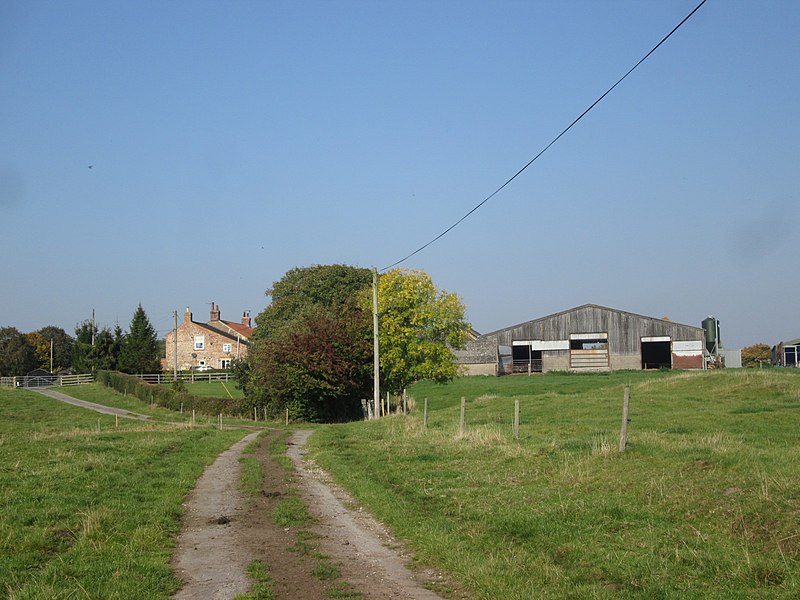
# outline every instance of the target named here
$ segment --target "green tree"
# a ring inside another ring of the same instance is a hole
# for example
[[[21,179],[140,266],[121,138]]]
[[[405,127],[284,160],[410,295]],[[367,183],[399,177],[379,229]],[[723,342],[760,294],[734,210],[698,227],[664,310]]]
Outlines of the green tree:
[[[266,290],[266,295],[271,297],[271,303],[256,317],[255,340],[264,339],[277,334],[279,329],[318,306],[333,307],[345,305],[356,301],[359,291],[371,285],[372,277],[371,270],[338,264],[333,265],[319,265],[290,269],[280,280],[273,283],[273,288]]]
[[[128,373],[150,373],[160,371],[160,360],[157,333],[150,323],[148,318],[140,303],[133,316],[128,333],[123,337],[117,366],[118,370]]]
[[[75,341],[73,346],[72,365],[74,371],[80,373],[88,373],[94,370],[92,351],[93,345],[93,341],[98,332],[97,326],[92,321],[87,319],[76,325],[75,332]]]
[[[771,349],[769,345],[765,343],[759,343],[743,348],[741,351],[742,366],[751,368],[755,367],[758,368],[761,364],[770,365],[771,357]]]
[[[272,299],[269,306],[256,317],[257,325],[246,360],[235,363],[233,368],[249,402],[257,408],[265,407],[275,415],[289,407],[292,418],[318,421],[339,420],[360,416],[360,400],[372,382],[367,368],[371,361],[371,337],[367,328],[369,320],[357,306],[359,293],[371,283],[371,271],[344,265],[316,265],[290,270],[266,292]]]
[[[35,348],[38,366],[50,370],[50,362],[51,342],[52,340],[53,371],[58,372],[68,368],[72,365],[73,352],[75,340],[61,328],[54,326],[46,326],[28,335]]]
[[[352,304],[335,307],[316,306],[292,321],[292,327],[281,327],[278,334],[262,342],[249,355],[252,372],[248,375],[254,400],[274,416],[280,416],[286,408],[291,418],[314,422],[333,422],[349,420],[362,417],[361,398],[368,398],[372,385],[371,362],[372,350],[369,332],[370,319]]]
[[[378,304],[381,378],[382,386],[395,393],[399,393],[412,382],[424,379],[445,382],[457,375],[457,367],[452,350],[463,347],[471,326],[465,319],[465,306],[456,294],[437,289],[429,275],[423,271],[402,269],[394,269],[380,276],[378,286]],[[363,293],[361,302],[363,307],[372,306],[371,293]]]
[[[122,344],[124,337],[121,329],[118,324],[113,332],[107,328],[104,328],[97,333],[95,343],[90,352],[90,359],[93,371],[100,370],[117,370]]]
[[[37,367],[37,363],[35,349],[26,335],[20,332],[15,327],[2,327],[0,331],[0,376],[20,376],[25,375]]]

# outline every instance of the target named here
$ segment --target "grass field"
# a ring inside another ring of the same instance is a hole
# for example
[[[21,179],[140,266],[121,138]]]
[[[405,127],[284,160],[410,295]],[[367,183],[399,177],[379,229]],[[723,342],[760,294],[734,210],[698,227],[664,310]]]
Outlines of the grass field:
[[[186,389],[193,395],[203,397],[228,398],[242,398],[244,394],[242,390],[237,387],[235,381],[224,382],[222,381],[213,381],[211,382],[198,382],[192,383],[186,382]]]
[[[800,374],[789,370],[737,371],[703,373],[628,373],[461,379],[444,387],[421,382],[410,390],[417,407],[409,417],[393,416],[379,421],[324,427],[311,438],[314,458],[413,546],[418,559],[452,574],[456,585],[475,598],[496,599],[564,598],[796,598],[800,596]],[[624,385],[632,386],[628,451],[617,451]],[[512,426],[515,399],[520,401],[522,417],[520,440],[514,440]],[[466,434],[459,435],[460,397],[467,397]],[[429,397],[429,428],[422,429],[422,400]]]
[[[14,600],[29,599],[105,598],[168,598],[179,586],[171,571],[170,562],[175,537],[180,527],[181,503],[205,467],[246,432],[151,424],[120,419],[118,429],[113,416],[102,415],[52,400],[34,392],[0,389],[0,596]],[[76,396],[145,413],[150,410],[143,402],[92,386],[71,389]]]

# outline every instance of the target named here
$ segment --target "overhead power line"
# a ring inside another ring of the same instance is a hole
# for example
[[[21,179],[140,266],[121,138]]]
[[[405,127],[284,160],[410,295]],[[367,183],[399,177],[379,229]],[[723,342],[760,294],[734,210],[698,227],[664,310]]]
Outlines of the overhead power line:
[[[519,176],[574,126],[621,83],[662,45],[704,5],[707,0],[703,0],[685,17],[644,56],[609,88],[600,96],[529,161],[499,187],[471,209],[454,223],[428,242],[401,259],[381,269],[382,272],[401,264],[433,244],[451,231],[489,201]]]

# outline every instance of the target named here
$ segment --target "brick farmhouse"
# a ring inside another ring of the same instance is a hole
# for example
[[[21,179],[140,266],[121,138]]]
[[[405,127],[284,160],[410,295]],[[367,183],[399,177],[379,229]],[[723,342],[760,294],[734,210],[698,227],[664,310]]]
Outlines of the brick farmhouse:
[[[232,361],[246,356],[250,338],[253,332],[249,311],[245,311],[240,322],[225,321],[221,319],[219,306],[212,302],[209,323],[194,322],[188,306],[185,310],[183,322],[177,328],[177,370],[186,370],[199,367],[209,367],[215,369],[228,369]],[[167,371],[174,367],[176,354],[175,331],[170,331],[165,335],[166,347],[166,355],[162,362],[162,368]]]

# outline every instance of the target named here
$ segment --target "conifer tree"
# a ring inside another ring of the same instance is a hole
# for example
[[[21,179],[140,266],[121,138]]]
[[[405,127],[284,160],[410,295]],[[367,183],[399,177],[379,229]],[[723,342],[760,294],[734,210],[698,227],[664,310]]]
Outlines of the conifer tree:
[[[128,373],[151,373],[160,371],[160,359],[158,349],[157,333],[150,323],[148,318],[140,303],[132,318],[129,331],[123,338],[117,368],[121,371]]]

